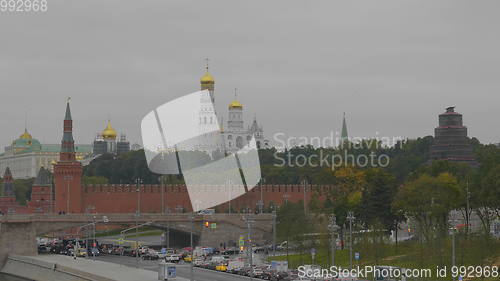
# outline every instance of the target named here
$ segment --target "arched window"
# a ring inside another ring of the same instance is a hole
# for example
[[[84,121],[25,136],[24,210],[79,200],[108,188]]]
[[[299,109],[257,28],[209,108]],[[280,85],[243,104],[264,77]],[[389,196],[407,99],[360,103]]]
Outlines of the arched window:
[[[239,135],[236,139],[236,145],[238,148],[242,148],[243,146],[243,138],[240,136]]]

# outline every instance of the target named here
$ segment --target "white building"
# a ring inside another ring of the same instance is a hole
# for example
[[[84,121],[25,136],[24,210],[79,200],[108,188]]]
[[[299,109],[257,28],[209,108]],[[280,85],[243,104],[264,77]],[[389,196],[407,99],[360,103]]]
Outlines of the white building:
[[[18,179],[34,178],[42,166],[52,172],[53,170],[53,164],[59,161],[59,155],[61,148],[61,144],[42,144],[36,139],[31,136],[25,128],[25,131],[18,139],[14,140],[10,146],[5,147],[5,152],[0,155],[0,171],[4,171],[8,167],[10,168],[13,178]],[[92,145],[75,145],[76,154],[77,160],[82,160],[92,153]]]
[[[229,151],[235,151],[243,147],[255,136],[256,143],[259,148],[265,148],[269,147],[269,141],[264,136],[263,127],[257,123],[255,116],[252,123],[250,126],[245,127],[243,105],[238,100],[235,93],[235,97],[228,107],[228,112],[227,125],[221,129],[221,133],[224,139],[226,148]],[[200,78],[201,90],[208,90],[213,103],[215,104],[215,96],[214,89],[215,81],[212,75],[208,71],[208,65],[205,74]],[[214,112],[200,112],[200,125],[207,124],[211,124],[217,121],[205,118],[203,114],[210,116],[214,116]],[[223,120],[221,120],[221,125],[223,126]]]

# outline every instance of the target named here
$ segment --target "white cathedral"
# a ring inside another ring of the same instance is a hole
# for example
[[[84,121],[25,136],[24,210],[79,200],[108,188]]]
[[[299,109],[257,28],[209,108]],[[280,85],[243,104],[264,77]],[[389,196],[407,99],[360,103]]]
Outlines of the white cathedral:
[[[252,123],[250,126],[245,127],[243,115],[243,106],[237,99],[235,94],[235,99],[228,105],[228,112],[227,125],[225,128],[224,125],[223,120],[221,120],[221,134],[224,139],[226,150],[232,152],[239,150],[249,143],[253,136],[255,136],[255,140],[258,148],[269,148],[269,142],[264,136],[263,127],[258,124],[255,116]],[[208,65],[207,65],[205,74],[200,78],[201,90],[208,90],[210,94],[211,102],[215,107],[215,100],[214,91],[215,81],[212,75],[208,71]],[[215,116],[214,112],[202,108],[200,114],[200,125],[209,124],[214,124],[213,116]],[[213,106],[209,106],[208,108],[213,108]]]

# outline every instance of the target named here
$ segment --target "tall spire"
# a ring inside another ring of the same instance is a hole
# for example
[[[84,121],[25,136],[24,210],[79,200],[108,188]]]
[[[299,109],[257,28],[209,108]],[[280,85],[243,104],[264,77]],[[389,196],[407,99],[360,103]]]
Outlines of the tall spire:
[[[60,161],[75,161],[75,156],[74,141],[72,131],[72,120],[70,106],[69,102],[70,98],[68,98],[67,103],[65,116],[62,142],[60,156]]]
[[[65,120],[72,120],[70,106],[69,102],[71,98],[69,96],[67,99],[67,103],[65,116]]]
[[[346,123],[345,112],[343,114],[343,121],[341,135],[341,141],[344,142],[348,140],[348,132]]]

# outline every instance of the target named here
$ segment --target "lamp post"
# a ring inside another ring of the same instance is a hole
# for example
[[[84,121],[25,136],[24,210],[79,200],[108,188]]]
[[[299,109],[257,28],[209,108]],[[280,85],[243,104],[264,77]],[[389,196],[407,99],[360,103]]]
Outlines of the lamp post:
[[[331,254],[332,252],[331,261],[331,265],[332,267],[335,266],[335,257],[336,243],[335,234],[339,228],[339,227],[336,223],[336,219],[335,215],[332,214],[330,217],[330,223],[328,226],[331,236]]]
[[[161,212],[163,216],[165,213],[165,183],[164,176],[160,176],[160,180],[161,192]]]
[[[449,222],[451,226],[450,229],[450,233],[452,237],[452,268],[456,266],[455,247],[455,236],[456,224],[456,220],[454,219],[450,219]],[[455,278],[452,274],[452,280],[454,281],[455,279]]]
[[[352,269],[352,250],[353,246],[352,231],[352,222],[353,222],[355,218],[353,212],[351,211],[349,211],[347,217],[348,222],[349,220],[349,237],[350,235],[349,242],[349,261],[350,269]]]
[[[140,186],[143,182],[143,180],[138,178],[137,180],[136,178],[136,184],[137,200],[137,204],[136,213],[139,217],[140,215],[141,209],[140,200],[141,186]]]
[[[247,224],[248,232],[247,242],[248,240],[247,246],[247,250],[249,263],[250,269],[250,280],[253,280],[254,271],[253,270],[253,250],[251,237],[252,229],[252,223],[256,222],[255,221],[251,219],[250,214],[248,214],[244,219],[244,220]]]
[[[95,216],[93,216],[93,222],[79,227],[76,234],[76,241],[74,249],[74,259],[76,259],[77,252],[78,250],[78,246],[79,242],[78,241],[79,233],[81,230],[81,229],[91,225],[93,225],[94,228],[93,229],[94,235],[93,233],[94,239],[95,242],[95,225],[100,221],[96,221],[95,218]],[[104,223],[108,223],[109,221],[107,217],[105,216],[103,216],[102,222]],[[88,240],[86,244],[87,250],[87,254],[88,252]],[[94,255],[94,261],[95,259],[95,253]]]
[[[142,179],[137,178],[139,179],[136,179],[137,189],[136,187],[137,195],[137,201],[136,220],[136,229],[135,227],[136,233],[136,264],[138,268],[139,266],[139,251],[138,230],[139,226],[138,225],[138,221],[140,214],[141,210],[140,209],[140,195],[141,191],[140,186],[143,182]]]
[[[229,195],[228,202],[228,214],[231,214],[231,193],[232,189],[231,186],[231,182],[228,178],[227,183],[227,185],[229,190],[228,195]]]
[[[260,214],[264,213],[263,212],[264,201],[263,200],[263,192],[262,187],[263,189],[263,184],[265,183],[265,179],[263,178],[261,178],[260,185],[260,193],[259,210]]]
[[[66,179],[67,185],[67,191],[66,195],[67,199],[66,213],[69,214],[70,212],[70,182],[73,178],[74,177],[70,175],[66,175],[63,177],[65,181]]]
[[[123,239],[125,233],[131,230],[136,229],[136,266],[139,267],[138,250],[138,242],[137,229],[140,227],[151,224],[153,222],[149,222],[138,225],[137,216],[136,217],[136,226],[123,230],[120,233],[120,239]],[[121,255],[123,256],[123,251],[122,249]]]
[[[95,237],[96,233],[96,225],[95,221],[96,217],[94,215],[93,217],[93,239],[92,244],[93,242],[92,249],[93,259],[95,262],[95,253],[94,249],[95,247],[97,251],[96,235]]]
[[[273,250],[273,256],[276,256],[276,232],[277,232],[276,228],[276,224],[277,214],[275,209],[273,208],[272,212],[273,226],[273,244],[272,242]]]
[[[190,273],[190,281],[194,281],[194,267],[193,269],[194,257],[193,238],[194,224],[193,219],[194,221],[194,213],[193,211],[190,217],[191,226],[190,235],[190,240],[191,254]]]
[[[304,210],[304,214],[307,214],[306,203],[306,195],[307,181],[305,178],[302,182],[303,186],[303,198]]]

